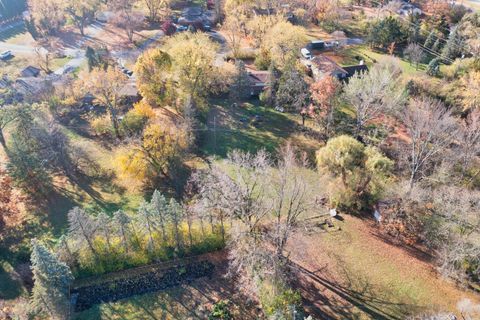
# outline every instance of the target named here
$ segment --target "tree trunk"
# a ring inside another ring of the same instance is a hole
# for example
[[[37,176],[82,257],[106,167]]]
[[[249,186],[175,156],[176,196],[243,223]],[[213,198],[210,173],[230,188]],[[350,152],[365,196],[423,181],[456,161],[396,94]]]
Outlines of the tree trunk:
[[[0,129],[0,143],[5,151],[7,152],[8,148],[7,147],[6,142],[3,131],[4,130]]]

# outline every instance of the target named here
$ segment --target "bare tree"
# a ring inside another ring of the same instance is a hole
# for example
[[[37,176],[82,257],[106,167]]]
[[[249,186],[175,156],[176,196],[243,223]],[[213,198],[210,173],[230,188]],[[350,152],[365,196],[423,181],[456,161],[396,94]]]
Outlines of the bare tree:
[[[391,113],[404,103],[405,99],[405,93],[400,83],[400,70],[398,64],[395,60],[384,60],[381,63],[374,65],[368,73],[356,73],[349,81],[344,90],[344,97],[346,101],[352,105],[355,110],[356,116],[356,134],[361,135],[364,125],[382,113]]]
[[[133,42],[133,38],[134,32],[143,22],[144,16],[139,13],[134,11],[134,5],[136,1],[132,0],[113,0],[112,3],[113,8],[119,12],[115,21],[118,25],[124,29],[130,42]]]
[[[429,98],[422,97],[411,100],[408,106],[403,113],[403,120],[409,134],[410,140],[406,155],[409,164],[410,174],[410,188],[412,188],[414,183],[419,179],[419,175],[433,162],[435,157],[448,148],[453,141],[457,133],[457,126],[454,119],[446,108],[440,101]]]
[[[463,170],[467,170],[471,163],[476,157],[480,152],[480,111],[475,111],[470,113],[460,127],[458,141],[460,151],[462,166]]]
[[[414,43],[410,43],[405,49],[404,51],[404,55],[408,56],[410,63],[415,63],[416,70],[418,70],[419,63],[425,58],[425,55],[422,48],[418,44]]]
[[[86,242],[88,247],[95,257],[98,257],[98,254],[93,244],[94,237],[96,233],[97,229],[96,225],[93,219],[83,210],[77,207],[76,207],[71,210],[68,213],[69,231],[69,235],[73,237],[73,240],[80,242]]]

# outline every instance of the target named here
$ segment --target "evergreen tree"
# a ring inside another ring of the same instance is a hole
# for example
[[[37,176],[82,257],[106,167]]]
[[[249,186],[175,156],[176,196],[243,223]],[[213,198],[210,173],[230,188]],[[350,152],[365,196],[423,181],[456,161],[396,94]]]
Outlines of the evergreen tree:
[[[456,58],[460,56],[461,56],[464,51],[464,43],[460,34],[458,26],[454,26],[451,30],[446,43],[444,47],[442,52],[442,56],[446,59],[454,60]]]
[[[97,228],[101,233],[106,242],[109,251],[110,253],[112,248],[111,245],[111,220],[109,216],[103,212],[102,212],[96,217]]]
[[[181,234],[181,230],[180,230],[183,217],[183,209],[179,203],[172,198],[171,197],[169,204],[169,211],[170,219],[172,223],[173,230],[175,242],[177,252],[181,252],[183,248],[183,243]]]
[[[413,15],[409,15],[408,22],[409,22],[408,35],[408,42],[411,43],[415,43],[419,41],[420,39],[420,19],[419,15],[415,14],[411,14]]]
[[[442,43],[440,38],[438,38],[434,43],[431,49],[433,49],[431,50],[437,53],[439,53],[442,47]]]
[[[95,222],[85,211],[77,207],[76,207],[68,212],[69,232],[70,237],[77,241],[81,242],[85,241],[90,250],[95,257],[98,257],[98,253],[94,247],[93,242],[94,237],[97,230],[97,226]]]
[[[233,84],[230,89],[230,97],[233,102],[238,102],[249,97],[250,93],[250,82],[249,75],[246,69],[244,62],[241,60],[237,60],[235,64],[236,68],[236,73]]]
[[[424,43],[424,47],[428,48],[432,48],[433,45],[435,41],[435,34],[434,30],[432,30],[427,37]]]
[[[155,247],[154,239],[153,237],[153,233],[155,229],[155,218],[152,211],[149,207],[149,203],[143,202],[140,206],[138,210],[138,215],[137,217],[140,224],[143,232],[147,235],[149,240],[147,246],[149,251],[153,251]]]
[[[439,72],[440,63],[441,59],[439,58],[435,58],[431,60],[427,67],[426,73],[431,76],[438,76]]]
[[[113,218],[114,221],[116,226],[117,227],[122,239],[122,243],[124,247],[126,253],[128,253],[128,244],[127,235],[129,231],[129,225],[131,221],[130,217],[122,211],[120,210],[114,213]]]
[[[162,234],[162,238],[165,243],[167,240],[166,227],[166,223],[168,216],[168,209],[169,211],[168,203],[165,197],[156,189],[153,194],[152,198],[150,202],[150,207],[153,212],[153,214],[156,218],[158,220],[158,224],[161,230]]]
[[[32,291],[31,304],[33,311],[40,313],[44,313],[49,314],[52,319],[68,319],[70,316],[70,301],[69,292],[73,277],[68,266],[64,263],[59,261],[54,255],[47,250],[47,248],[34,239],[32,242],[32,248],[31,259],[34,284]]]
[[[87,62],[89,71],[90,71],[97,66],[98,66],[98,57],[94,49],[89,46],[86,48],[85,55],[86,59],[87,57]]]

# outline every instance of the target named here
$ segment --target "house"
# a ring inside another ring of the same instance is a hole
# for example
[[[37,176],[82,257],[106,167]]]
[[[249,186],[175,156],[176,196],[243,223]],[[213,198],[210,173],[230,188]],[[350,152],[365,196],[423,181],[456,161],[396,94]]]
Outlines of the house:
[[[317,81],[327,76],[331,76],[335,77],[340,80],[344,79],[348,77],[348,72],[341,67],[335,62],[326,56],[324,55],[318,55],[308,62],[306,64],[311,70],[313,78]]]
[[[347,78],[353,77],[352,76],[356,73],[363,73],[368,72],[368,67],[364,64],[363,63],[358,65],[352,66],[343,67],[344,70],[348,72]]]
[[[253,70],[248,72],[250,83],[250,92],[251,96],[257,96],[261,93],[262,93],[265,88],[268,84],[269,72],[267,71],[253,71]]]
[[[21,77],[25,78],[32,77],[37,77],[40,73],[41,70],[38,68],[32,66],[28,66],[20,72],[21,76]]]

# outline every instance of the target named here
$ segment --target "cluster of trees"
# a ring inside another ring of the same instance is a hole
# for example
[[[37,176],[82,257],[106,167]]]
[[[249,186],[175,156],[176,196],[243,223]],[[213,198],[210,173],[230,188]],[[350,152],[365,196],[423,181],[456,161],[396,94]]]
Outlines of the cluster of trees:
[[[146,15],[150,23],[157,22],[163,15],[168,13],[170,2],[169,0],[114,0],[110,1],[94,0],[28,0],[28,6],[31,16],[27,24],[29,31],[35,36],[47,36],[54,35],[66,24],[66,17],[70,18],[81,34],[84,35],[85,27],[95,19],[95,14],[101,10],[114,10],[116,14],[113,22],[124,29],[129,40],[132,42],[134,31],[142,25]],[[139,6],[146,8],[146,14],[137,11],[136,6]]]
[[[281,151],[279,161],[275,165],[269,155],[262,151],[252,154],[235,151],[231,153],[225,163],[212,165],[209,169],[197,173],[191,178],[199,190],[195,199],[198,207],[232,221],[232,227],[229,231],[227,246],[229,250],[230,272],[237,277],[240,289],[258,297],[267,315],[290,319],[295,308],[301,309],[300,296],[289,287],[288,276],[289,266],[285,246],[299,224],[301,217],[315,206],[315,196],[319,194],[318,188],[313,188],[312,180],[308,178],[308,165],[304,157],[288,144]]]
[[[60,125],[50,116],[46,105],[33,105],[20,104],[3,106],[0,111],[0,141],[8,158],[7,171],[15,186],[40,199],[48,193],[52,186],[51,174],[61,173],[68,177],[73,177],[80,168],[78,161],[88,158],[81,151],[71,146],[69,139],[62,130]],[[5,135],[8,128],[8,141]]]
[[[57,250],[60,259],[68,264],[75,274],[82,276],[115,271],[156,261],[163,261],[191,254],[197,254],[222,248],[225,235],[223,220],[217,220],[217,217],[206,212],[199,213],[188,207],[183,206],[173,199],[168,200],[159,192],[155,190],[150,202],[143,202],[135,214],[128,214],[122,211],[117,211],[111,216],[101,212],[95,217],[77,207],[69,211],[68,216],[69,226],[67,234],[61,237],[58,243]]]

